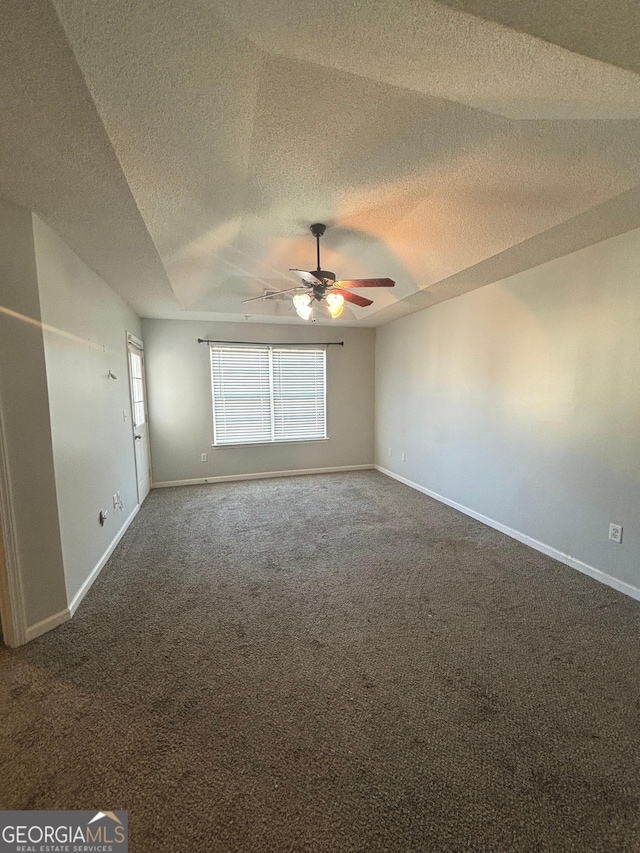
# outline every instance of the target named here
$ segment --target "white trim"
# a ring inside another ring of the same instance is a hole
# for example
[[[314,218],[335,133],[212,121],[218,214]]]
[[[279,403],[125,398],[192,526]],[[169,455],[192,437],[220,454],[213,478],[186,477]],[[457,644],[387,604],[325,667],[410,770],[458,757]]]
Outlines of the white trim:
[[[212,477],[159,482],[152,482],[152,488],[163,488],[179,486],[250,480],[287,477],[302,475],[330,473],[363,470],[370,470],[374,468],[374,464],[357,465],[278,471],[216,476]]]
[[[139,504],[143,503],[151,487],[152,474],[150,450],[150,440],[149,417],[147,398],[145,357],[143,342],[127,331],[127,342],[126,355],[129,384],[129,392],[131,427],[131,433],[135,467],[137,500]],[[132,354],[137,355],[141,361],[144,415],[145,419],[144,423],[137,425],[135,419],[135,409],[132,370]],[[145,462],[148,474],[148,488],[144,495],[141,494],[136,445],[136,433],[140,428],[144,429],[144,442],[146,447]]]
[[[563,560],[567,565],[624,594],[636,600],[640,600],[640,589],[585,563],[582,562],[566,554],[566,559]]]
[[[129,332],[126,333],[127,344],[131,344],[140,350],[144,350],[144,344],[142,340],[138,338],[133,334]]]
[[[512,528],[479,513],[469,508],[378,465],[374,465],[376,470],[440,502],[457,510],[554,559],[559,561],[632,598],[640,601],[640,589],[614,577],[598,569]]]
[[[2,404],[0,399],[0,523],[1,527],[0,562],[0,619],[2,626],[3,641],[7,646],[16,647],[27,642],[27,629],[15,519],[13,497],[7,452],[7,446],[4,422],[2,414]]]
[[[220,444],[212,444],[211,447],[216,450],[223,450],[235,448],[260,447],[277,445],[278,446],[290,444],[312,443],[326,441],[330,441],[330,436],[319,438],[305,438],[297,439],[275,440],[269,440],[246,443]]]
[[[76,594],[68,605],[69,616],[73,616],[92,585],[122,538],[140,509],[140,504],[135,507],[114,538],[103,555],[94,567]]]
[[[29,642],[72,618],[68,607],[32,625],[27,628],[25,642]]]
[[[24,642],[29,642],[72,618],[81,602],[120,541],[140,509],[139,505],[137,505],[114,538],[79,590],[66,608],[28,627],[26,631]]]

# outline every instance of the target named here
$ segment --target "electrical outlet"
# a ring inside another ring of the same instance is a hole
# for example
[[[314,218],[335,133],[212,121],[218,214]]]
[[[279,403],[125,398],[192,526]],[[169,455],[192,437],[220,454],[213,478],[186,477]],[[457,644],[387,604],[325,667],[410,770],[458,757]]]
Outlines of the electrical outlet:
[[[401,458],[403,462],[406,461],[406,455],[405,451],[402,451]]]
[[[117,493],[113,495],[113,506],[114,510],[118,508],[118,506],[119,502]]]
[[[207,462],[208,458],[208,457],[207,453],[201,453],[200,460],[201,458],[201,462]]]
[[[391,457],[392,455],[392,448],[390,447],[388,447],[388,456]]]
[[[613,523],[610,523],[609,528],[609,539],[619,545],[622,541],[623,526]]]

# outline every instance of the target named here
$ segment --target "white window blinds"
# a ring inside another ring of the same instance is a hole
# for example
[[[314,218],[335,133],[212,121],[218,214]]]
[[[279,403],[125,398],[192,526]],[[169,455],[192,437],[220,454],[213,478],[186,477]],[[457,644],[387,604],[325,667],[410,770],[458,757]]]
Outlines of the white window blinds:
[[[321,439],[326,438],[326,353],[324,349],[304,349],[250,346],[211,346],[211,365],[214,427],[214,445],[223,445]]]
[[[272,353],[273,367],[273,392],[274,440],[279,441],[326,438],[325,407],[325,350],[308,350],[274,349]]]

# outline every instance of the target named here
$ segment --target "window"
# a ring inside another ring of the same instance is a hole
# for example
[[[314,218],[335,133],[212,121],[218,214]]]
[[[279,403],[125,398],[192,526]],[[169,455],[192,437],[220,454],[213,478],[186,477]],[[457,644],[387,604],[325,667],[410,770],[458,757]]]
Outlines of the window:
[[[144,392],[142,366],[142,356],[136,352],[129,350],[130,366],[130,375],[134,426],[140,426],[146,423],[146,418],[144,400]]]
[[[320,349],[267,346],[211,346],[211,364],[214,432],[214,445],[223,445],[326,439],[326,350]]]

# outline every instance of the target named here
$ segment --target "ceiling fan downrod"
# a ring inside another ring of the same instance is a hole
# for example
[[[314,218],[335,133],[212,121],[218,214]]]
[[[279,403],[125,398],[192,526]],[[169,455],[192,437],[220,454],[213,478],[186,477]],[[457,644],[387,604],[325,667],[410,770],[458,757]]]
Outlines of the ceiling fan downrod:
[[[312,234],[316,239],[317,245],[317,267],[314,273],[319,281],[323,282],[327,280],[330,281],[335,281],[336,277],[334,272],[321,269],[320,254],[320,239],[326,230],[326,225],[321,223],[315,223],[310,226],[310,230]]]
[[[310,226],[310,230],[312,234],[316,239],[317,245],[317,270],[320,271],[320,237],[325,233],[326,227],[323,223],[315,223]]]

